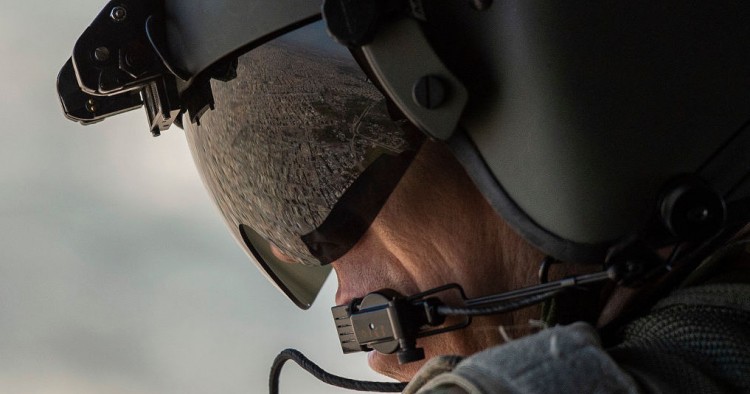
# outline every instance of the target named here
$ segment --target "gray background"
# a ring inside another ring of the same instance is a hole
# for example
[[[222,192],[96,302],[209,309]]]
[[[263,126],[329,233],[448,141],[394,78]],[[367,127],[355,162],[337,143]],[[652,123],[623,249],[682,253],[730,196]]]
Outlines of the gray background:
[[[303,313],[264,280],[233,241],[197,176],[182,131],[174,128],[155,140],[150,136],[142,109],[86,128],[63,118],[54,88],[57,72],[69,55],[75,40],[104,5],[101,1],[77,0],[64,2],[46,1],[5,2],[0,17],[0,136],[0,212],[0,393],[267,393],[267,371],[274,356],[285,347],[296,347],[331,371],[350,377],[383,380],[368,370],[364,355],[341,356],[330,315],[336,281],[330,280],[313,308]],[[289,364],[282,375],[282,393],[341,393]]]

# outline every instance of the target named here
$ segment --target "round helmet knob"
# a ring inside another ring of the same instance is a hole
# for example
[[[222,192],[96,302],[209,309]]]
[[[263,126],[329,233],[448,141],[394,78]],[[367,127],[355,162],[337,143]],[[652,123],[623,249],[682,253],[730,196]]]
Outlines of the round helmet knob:
[[[682,240],[692,241],[708,237],[722,229],[726,221],[727,214],[725,201],[719,193],[700,179],[692,177],[680,180],[668,189],[661,200],[660,208],[661,218],[663,223],[671,233]]]

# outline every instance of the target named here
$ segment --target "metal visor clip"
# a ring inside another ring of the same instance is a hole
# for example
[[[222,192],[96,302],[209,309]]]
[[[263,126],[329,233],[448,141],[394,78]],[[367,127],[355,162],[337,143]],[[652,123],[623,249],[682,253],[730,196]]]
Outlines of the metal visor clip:
[[[95,123],[114,115],[135,109],[145,104],[151,133],[156,136],[176,122],[181,110],[176,74],[165,64],[164,59],[158,48],[164,40],[163,34],[158,34],[149,27],[159,23],[146,23],[161,16],[161,2],[138,0],[115,0],[108,3],[77,41],[71,58],[63,67],[58,77],[58,92],[66,117],[85,125]]]

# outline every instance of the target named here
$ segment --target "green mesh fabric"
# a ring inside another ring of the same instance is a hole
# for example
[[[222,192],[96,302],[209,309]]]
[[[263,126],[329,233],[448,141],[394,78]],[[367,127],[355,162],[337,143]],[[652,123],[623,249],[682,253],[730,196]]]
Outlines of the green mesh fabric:
[[[626,326],[624,340],[620,345],[609,351],[611,356],[640,384],[644,392],[683,393],[705,393],[750,392],[750,285],[733,283],[703,285],[680,290],[660,302],[650,314]]]

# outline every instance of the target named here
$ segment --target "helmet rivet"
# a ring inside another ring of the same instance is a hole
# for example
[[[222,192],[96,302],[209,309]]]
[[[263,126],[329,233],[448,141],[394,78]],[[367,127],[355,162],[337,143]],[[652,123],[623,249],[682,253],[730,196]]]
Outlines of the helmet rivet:
[[[710,213],[708,208],[704,206],[698,206],[691,209],[686,212],[686,219],[693,223],[701,223],[705,221],[710,218]]]
[[[116,6],[111,10],[110,17],[113,21],[118,23],[122,22],[126,19],[127,15],[127,11],[124,7],[120,6]]]
[[[95,49],[94,53],[94,57],[96,61],[101,62],[105,62],[109,60],[110,56],[110,52],[108,48],[106,47],[99,47]]]
[[[88,112],[92,113],[94,113],[97,111],[97,107],[96,102],[94,99],[88,99],[86,103],[85,104],[85,108]]]
[[[426,109],[434,109],[440,106],[446,101],[447,95],[446,86],[442,79],[436,76],[429,75],[420,78],[413,86],[413,98],[417,104]]]

